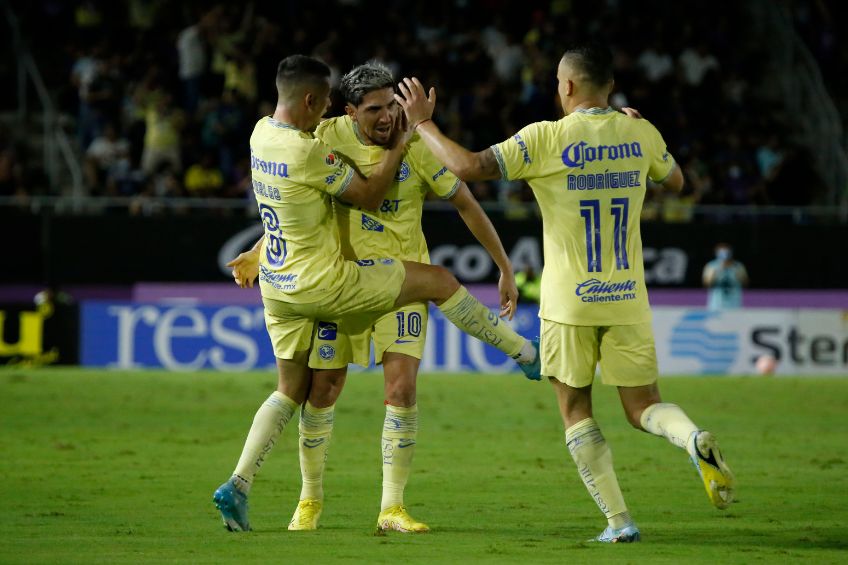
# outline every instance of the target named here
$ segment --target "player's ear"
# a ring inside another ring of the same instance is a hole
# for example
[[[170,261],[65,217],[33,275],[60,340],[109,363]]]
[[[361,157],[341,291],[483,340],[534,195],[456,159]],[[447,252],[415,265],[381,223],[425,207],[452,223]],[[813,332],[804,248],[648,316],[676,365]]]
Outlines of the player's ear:
[[[356,121],[356,108],[352,105],[350,103],[346,103],[344,108],[347,115],[354,121]]]

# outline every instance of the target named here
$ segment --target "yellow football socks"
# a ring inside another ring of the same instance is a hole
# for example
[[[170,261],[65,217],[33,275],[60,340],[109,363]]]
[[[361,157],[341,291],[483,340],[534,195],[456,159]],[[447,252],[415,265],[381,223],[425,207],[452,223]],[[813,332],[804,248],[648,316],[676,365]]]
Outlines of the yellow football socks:
[[[263,404],[256,413],[241,455],[233,475],[240,490],[247,493],[256,474],[275,444],[277,439],[299,405],[293,400],[276,390]]]
[[[615,525],[625,520],[629,520],[625,503],[615,474],[611,452],[594,418],[587,418],[568,428],[565,434],[567,446],[577,466],[579,474],[591,496],[613,527],[622,527]]]
[[[299,450],[299,455],[302,478],[302,487],[300,500],[310,499],[323,500],[323,473],[334,422],[334,405],[324,408],[316,408],[308,401],[302,406],[299,428],[300,435]]]
[[[516,357],[521,351],[527,340],[518,334],[506,323],[469,293],[465,287],[461,286],[454,294],[438,307],[447,319],[464,332],[480,340],[493,346],[512,357]]]
[[[382,469],[383,473],[381,511],[394,506],[403,504],[403,496],[405,487],[409,477],[415,449],[418,426],[418,415],[417,404],[410,407],[400,407],[387,404],[382,435]]]
[[[689,440],[693,433],[699,430],[678,405],[670,403],[655,403],[644,410],[640,418],[641,427],[649,433],[667,438],[674,445],[684,449],[688,448]]]

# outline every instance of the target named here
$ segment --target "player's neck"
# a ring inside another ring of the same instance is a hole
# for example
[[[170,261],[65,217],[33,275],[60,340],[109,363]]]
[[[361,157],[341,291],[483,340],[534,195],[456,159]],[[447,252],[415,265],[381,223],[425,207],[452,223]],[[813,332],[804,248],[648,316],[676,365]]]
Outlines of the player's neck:
[[[295,112],[293,112],[286,107],[285,106],[277,105],[273,114],[272,118],[277,121],[294,127],[302,131],[306,131],[309,125],[305,120],[298,117]]]
[[[379,145],[372,140],[366,135],[361,131],[357,123],[352,121],[351,124],[355,135],[358,141],[362,144],[366,146],[375,146]]]
[[[569,105],[568,114],[572,113],[579,110],[588,110],[594,108],[606,109],[609,105],[608,98],[602,97],[591,97],[576,101]]]

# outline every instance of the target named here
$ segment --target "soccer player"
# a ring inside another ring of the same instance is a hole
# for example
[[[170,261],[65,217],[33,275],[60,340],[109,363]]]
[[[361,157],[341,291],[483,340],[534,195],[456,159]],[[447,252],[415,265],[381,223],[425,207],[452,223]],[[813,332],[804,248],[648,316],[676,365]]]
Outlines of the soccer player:
[[[416,378],[424,347],[428,316],[427,303],[418,302],[384,314],[356,335],[348,336],[342,321],[331,341],[316,335],[309,366],[318,369],[344,368],[353,362],[367,367],[372,340],[377,363],[382,363],[385,382],[385,413],[381,451],[383,482],[378,528],[406,532],[427,532],[428,525],[412,519],[403,503],[403,494],[411,469],[416,443],[418,416],[416,397]],[[428,191],[452,203],[472,233],[489,252],[500,271],[499,289],[503,301],[518,295],[511,265],[496,231],[466,185],[440,163],[416,135],[408,145],[393,184],[377,210],[364,210],[359,207],[340,206],[339,220],[345,258],[351,259],[382,256],[429,263],[429,257],[421,223],[422,207]],[[387,67],[374,61],[353,69],[342,78],[340,89],[347,103],[345,116],[322,121],[315,136],[341,154],[366,174],[381,158],[390,139],[395,118],[400,109],[393,97],[395,80]],[[302,410],[300,452],[303,486],[300,502],[288,529],[316,529],[323,503],[322,472],[332,431],[334,405],[342,387],[344,374],[322,371],[315,374],[308,399]],[[336,349],[332,360],[319,353],[328,347]]]
[[[259,120],[250,139],[253,186],[265,232],[260,244],[260,284],[268,330],[278,365],[278,387],[257,412],[233,476],[215,491],[213,498],[226,526],[232,531],[249,530],[247,495],[256,474],[296,409],[304,402],[312,377],[307,364],[315,327],[329,335],[335,330],[333,323],[317,324],[322,320],[336,320],[352,314],[382,314],[416,302],[433,301],[452,324],[513,357],[528,377],[538,378],[539,362],[536,344],[522,338],[466,291],[444,267],[383,257],[346,261],[341,254],[341,244],[332,206],[332,197],[369,210],[380,207],[397,171],[410,133],[398,125],[393,130],[400,140],[390,139],[382,158],[366,179],[313,134],[329,104],[329,68],[317,59],[295,54],[281,61],[277,73],[278,102],[273,115]],[[503,315],[511,315],[515,307],[515,295],[501,303]]]
[[[626,417],[634,427],[668,439],[673,445],[685,449],[698,469],[712,505],[725,509],[733,499],[734,480],[711,433],[698,428],[676,404],[662,402],[656,380],[658,375],[649,304],[645,286],[639,220],[648,178],[670,189],[681,190],[684,178],[656,128],[644,120],[628,118],[609,107],[608,98],[613,85],[612,56],[606,47],[588,46],[566,51],[557,70],[559,96],[566,116],[558,121],[532,123],[507,140],[474,154],[445,137],[431,119],[435,101],[435,89],[426,93],[418,79],[403,79],[398,98],[412,126],[446,167],[465,181],[502,178],[528,180],[542,211],[545,262],[540,306],[542,374],[549,377],[554,387],[565,427],[565,441],[588,491],[608,520],[608,526],[595,540],[609,543],[638,541],[641,536],[624,502],[613,467],[611,452],[592,413],[591,390],[596,365],[600,364],[603,383],[617,386]]]

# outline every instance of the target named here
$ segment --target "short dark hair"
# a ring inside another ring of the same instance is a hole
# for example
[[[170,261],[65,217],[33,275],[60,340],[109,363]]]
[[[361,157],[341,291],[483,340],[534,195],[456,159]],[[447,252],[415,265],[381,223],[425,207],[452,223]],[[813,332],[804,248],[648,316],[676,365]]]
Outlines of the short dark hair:
[[[292,89],[307,84],[318,84],[329,78],[331,73],[330,68],[323,62],[313,57],[297,54],[284,58],[278,65],[276,77],[276,86],[280,97],[287,97],[292,93]]]
[[[364,64],[355,67],[342,77],[339,89],[346,102],[356,106],[362,103],[364,96],[371,92],[394,86],[395,81],[391,71],[386,65],[376,61],[369,61]]]
[[[611,50],[607,46],[596,43],[591,43],[574,47],[565,52],[562,59],[576,71],[582,74],[588,82],[597,87],[607,86],[613,79],[613,58]]]

